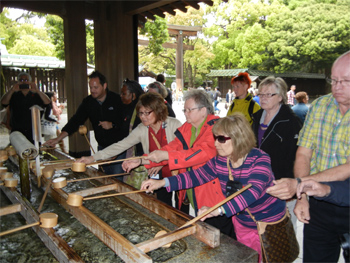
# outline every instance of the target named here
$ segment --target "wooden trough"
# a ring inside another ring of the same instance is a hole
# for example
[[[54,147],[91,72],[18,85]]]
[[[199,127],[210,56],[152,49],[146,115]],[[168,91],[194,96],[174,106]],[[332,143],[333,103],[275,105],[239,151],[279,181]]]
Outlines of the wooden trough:
[[[147,253],[153,250],[180,239],[185,238],[186,242],[190,242],[188,246],[188,251],[168,262],[188,261],[191,256],[193,258],[200,257],[202,262],[223,262],[227,260],[233,261],[246,262],[257,261],[257,253],[241,244],[224,235],[220,234],[219,230],[203,222],[197,222],[192,225],[179,229],[177,228],[194,218],[165,204],[145,193],[139,193],[131,194],[123,198],[127,203],[131,203],[137,207],[138,211],[145,211],[150,212],[157,222],[165,226],[168,231],[167,234],[136,244],[132,243],[83,205],[78,207],[72,207],[67,204],[68,193],[59,188],[53,188],[46,178],[42,177],[44,187],[50,184],[49,194],[82,224],[89,230],[122,259],[126,262],[153,262],[152,258]],[[109,192],[126,192],[133,191],[136,189],[115,179],[107,178],[101,178],[96,180],[103,184],[102,186],[81,190],[73,193],[84,197]],[[103,174],[92,168],[88,168],[83,176],[92,177]],[[51,152],[60,159],[70,157],[57,151]],[[59,255],[59,261],[65,262],[62,255]],[[78,263],[80,259],[78,255],[75,259]],[[60,246],[60,244],[55,244],[55,246]],[[43,228],[38,230],[45,231]]]

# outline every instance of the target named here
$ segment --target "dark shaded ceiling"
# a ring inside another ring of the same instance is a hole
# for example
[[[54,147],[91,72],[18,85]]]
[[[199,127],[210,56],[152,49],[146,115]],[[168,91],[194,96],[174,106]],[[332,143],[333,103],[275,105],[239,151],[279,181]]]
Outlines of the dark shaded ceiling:
[[[165,12],[175,16],[175,9],[177,9],[186,12],[188,7],[192,7],[199,10],[198,2],[202,2],[212,6],[213,4],[212,0],[180,0],[142,1],[134,1],[123,1],[123,10],[126,15],[138,15],[139,21],[143,22],[147,19],[145,18],[154,19],[155,14],[161,17],[165,17]],[[52,1],[48,0],[44,1],[29,1],[31,0],[23,1],[3,0],[0,2],[1,8],[6,7],[23,9],[36,12],[53,14],[64,17],[66,13],[65,3],[70,1]],[[99,12],[95,12],[98,10],[100,1],[90,0],[86,0],[85,3],[85,13],[85,18],[91,20],[97,20]],[[109,0],[104,2],[108,4]],[[114,14],[106,14],[110,16]]]

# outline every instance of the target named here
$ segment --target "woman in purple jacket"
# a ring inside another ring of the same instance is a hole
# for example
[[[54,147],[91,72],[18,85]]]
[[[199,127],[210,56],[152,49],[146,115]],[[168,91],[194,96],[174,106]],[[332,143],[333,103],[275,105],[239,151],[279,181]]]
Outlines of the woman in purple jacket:
[[[270,157],[264,152],[255,148],[256,142],[254,134],[246,118],[240,113],[234,113],[232,116],[221,119],[215,123],[212,130],[218,155],[207,162],[207,164],[197,169],[161,180],[148,180],[143,182],[141,189],[155,190],[161,187],[166,187],[168,191],[191,188],[208,182],[218,178],[220,182],[223,198],[230,195],[248,184],[253,186],[201,219],[204,220],[211,217],[222,216],[232,217],[238,241],[256,250],[261,258],[261,247],[256,224],[245,210],[247,207],[257,221],[274,222],[282,218],[286,212],[286,207],[285,202],[266,193],[266,189],[273,184],[274,176],[271,169]],[[200,207],[199,215],[207,211],[210,207]]]

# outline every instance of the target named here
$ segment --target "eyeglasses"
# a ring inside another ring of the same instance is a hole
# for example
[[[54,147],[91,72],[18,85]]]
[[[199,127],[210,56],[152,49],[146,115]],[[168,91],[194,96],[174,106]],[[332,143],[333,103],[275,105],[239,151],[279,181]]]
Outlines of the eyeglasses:
[[[30,80],[26,79],[19,79],[20,82],[28,82]]]
[[[264,94],[260,93],[257,95],[261,98],[267,97],[265,98],[270,98],[278,94],[279,93],[268,93]]]
[[[153,111],[148,111],[150,112],[138,112],[138,116],[140,117],[144,115],[145,117],[146,115],[146,117],[150,115]]]
[[[337,80],[329,78],[326,79],[327,83],[328,83],[335,86],[339,83],[341,85],[350,84],[350,80]]]
[[[185,113],[190,113],[194,110],[196,109],[200,109],[204,107],[202,106],[200,107],[193,108],[187,109],[186,109],[181,110]]]
[[[227,137],[222,135],[215,136],[217,135],[213,135],[215,141],[217,140],[218,142],[223,144],[224,143],[228,140],[231,140],[231,137]]]

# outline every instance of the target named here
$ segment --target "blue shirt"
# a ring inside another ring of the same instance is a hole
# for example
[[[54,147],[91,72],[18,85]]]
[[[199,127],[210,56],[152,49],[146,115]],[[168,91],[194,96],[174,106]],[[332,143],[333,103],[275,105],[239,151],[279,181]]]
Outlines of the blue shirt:
[[[300,103],[296,104],[296,105],[292,107],[292,109],[297,116],[299,117],[302,122],[302,124],[304,124],[305,118],[307,114],[309,109],[308,106],[303,103]]]

